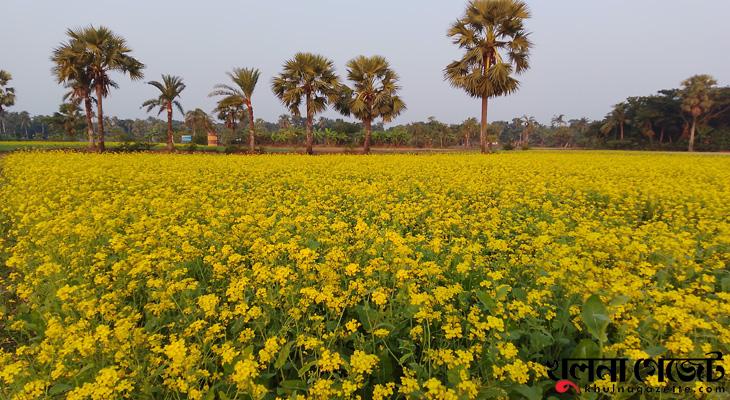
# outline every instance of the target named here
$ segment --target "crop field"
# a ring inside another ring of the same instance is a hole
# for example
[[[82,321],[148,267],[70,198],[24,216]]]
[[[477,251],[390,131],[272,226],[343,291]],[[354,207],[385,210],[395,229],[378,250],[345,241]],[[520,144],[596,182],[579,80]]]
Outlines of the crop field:
[[[83,150],[88,148],[88,142],[72,141],[46,141],[38,140],[36,141],[0,141],[0,153],[23,150],[23,151],[32,150]],[[186,144],[176,144],[175,147],[179,150],[194,149],[199,152],[203,151],[208,152],[223,152],[226,147],[220,146],[194,145]],[[107,142],[106,144],[111,151],[123,149],[125,145],[123,142]],[[158,143],[154,143],[150,145],[150,150],[164,150],[166,145]]]
[[[730,156],[587,152],[352,156],[105,154],[26,152],[6,155],[0,161],[0,398],[137,399],[523,399],[562,398],[548,374],[548,362],[571,357],[623,357],[634,360],[656,357],[703,357],[710,352],[730,353]],[[627,384],[668,385],[651,378]],[[715,364],[730,372],[729,356]],[[684,395],[651,395],[645,398],[688,398]],[[696,381],[691,386],[698,391],[711,383]]]

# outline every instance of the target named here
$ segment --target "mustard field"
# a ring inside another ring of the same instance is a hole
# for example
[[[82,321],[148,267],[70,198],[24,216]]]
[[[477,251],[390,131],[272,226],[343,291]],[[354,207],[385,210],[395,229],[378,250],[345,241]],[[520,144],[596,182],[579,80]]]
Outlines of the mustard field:
[[[31,152],[6,155],[0,162],[0,399],[492,399],[562,399],[548,373],[548,362],[571,357],[623,357],[633,360],[662,357],[704,358],[713,351],[727,355],[714,365],[730,369],[730,156],[591,152],[518,152],[484,156],[475,154],[356,156],[240,156]],[[699,392],[711,382],[695,381],[692,397],[716,398]],[[638,384],[655,387],[671,384],[651,376]],[[644,394],[642,398],[687,398],[683,395]],[[640,398],[617,394],[609,398]]]

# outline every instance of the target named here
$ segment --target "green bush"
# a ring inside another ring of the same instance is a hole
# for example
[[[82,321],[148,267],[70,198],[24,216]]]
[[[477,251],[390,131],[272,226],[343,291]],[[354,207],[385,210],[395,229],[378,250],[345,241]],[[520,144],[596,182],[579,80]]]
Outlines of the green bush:
[[[134,141],[136,142],[124,142],[115,148],[114,147],[114,151],[119,152],[139,152],[148,151],[155,147],[153,143]]]

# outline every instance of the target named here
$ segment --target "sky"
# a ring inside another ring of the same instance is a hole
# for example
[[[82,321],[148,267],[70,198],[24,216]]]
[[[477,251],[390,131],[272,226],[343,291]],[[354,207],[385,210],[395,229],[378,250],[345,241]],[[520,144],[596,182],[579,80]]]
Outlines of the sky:
[[[405,123],[433,117],[451,124],[479,115],[481,103],[443,81],[443,68],[461,53],[445,34],[450,24],[464,12],[466,0],[279,0],[275,1],[231,0],[194,1],[190,0],[71,0],[2,0],[0,7],[0,68],[11,72],[18,97],[13,111],[27,110],[32,114],[50,114],[58,108],[64,91],[51,77],[50,51],[64,41],[66,28],[103,24],[127,39],[135,57],[146,64],[144,81],[133,81],[119,75],[114,78],[121,86],[104,101],[105,113],[125,118],[147,117],[140,105],[145,100],[156,96],[156,89],[144,83],[166,73],[182,76],[187,86],[181,101],[186,110],[197,108],[210,112],[216,100],[207,96],[215,83],[226,83],[225,72],[235,67],[257,67],[263,74],[253,98],[256,117],[274,121],[286,110],[270,90],[271,78],[279,72],[283,62],[300,50],[323,54],[334,61],[341,76],[346,75],[345,62],[358,55],[384,55],[401,77],[402,95],[409,109],[393,123]],[[726,19],[730,12],[730,2],[725,0],[527,0],[533,15],[526,23],[534,43],[530,70],[519,77],[522,89],[515,95],[491,100],[490,120],[508,120],[526,113],[545,123],[559,113],[571,118],[601,119],[614,104],[630,96],[647,95],[662,89],[678,87],[682,80],[699,72],[713,75],[723,85],[730,85],[730,26]],[[324,116],[338,117],[331,109]]]

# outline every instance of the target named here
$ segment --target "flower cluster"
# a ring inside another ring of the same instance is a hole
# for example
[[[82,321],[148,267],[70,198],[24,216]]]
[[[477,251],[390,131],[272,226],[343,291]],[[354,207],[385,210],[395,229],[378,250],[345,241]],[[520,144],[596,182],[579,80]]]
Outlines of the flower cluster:
[[[93,399],[119,398],[260,399],[472,399],[551,395],[544,361],[598,350],[604,357],[697,356],[730,349],[730,158],[719,156],[577,152],[536,152],[494,155],[356,156],[229,156],[77,153],[17,153],[0,160],[0,399],[50,398]],[[586,299],[597,296],[605,307],[608,326],[600,333],[584,320]]]

